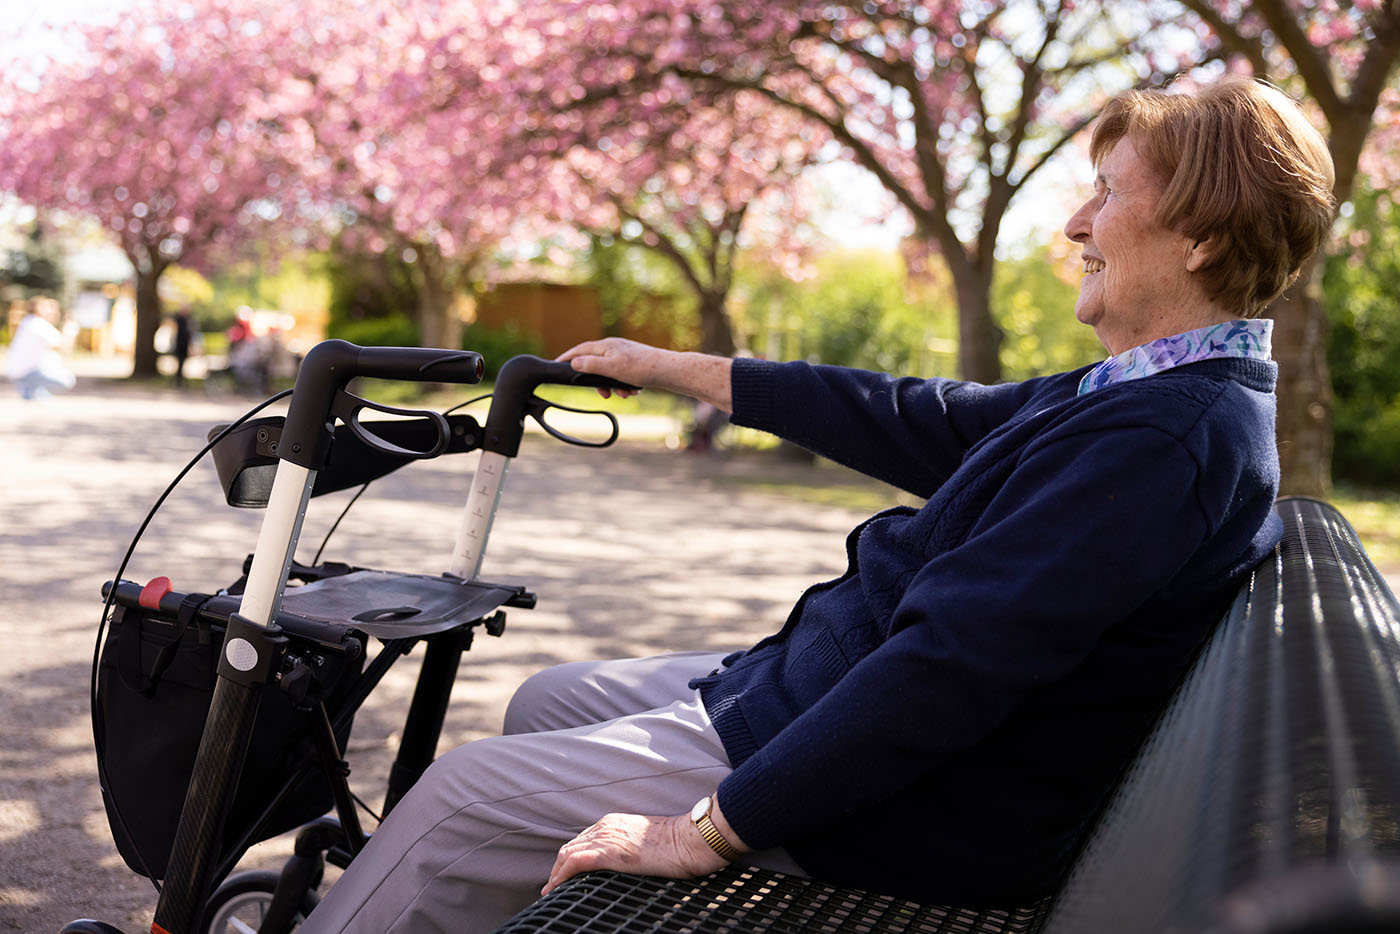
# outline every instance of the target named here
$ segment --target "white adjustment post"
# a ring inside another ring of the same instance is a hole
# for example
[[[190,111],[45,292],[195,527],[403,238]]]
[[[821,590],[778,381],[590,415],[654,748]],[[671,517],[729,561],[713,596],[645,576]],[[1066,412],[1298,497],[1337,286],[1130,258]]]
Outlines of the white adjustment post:
[[[269,624],[280,603],[308,504],[315,477],[314,470],[282,460],[278,464],[239,610],[240,615],[252,622],[265,626]]]
[[[487,540],[500,500],[504,480],[510,458],[496,452],[483,450],[464,511],[447,573],[466,580],[475,580],[479,577]]]

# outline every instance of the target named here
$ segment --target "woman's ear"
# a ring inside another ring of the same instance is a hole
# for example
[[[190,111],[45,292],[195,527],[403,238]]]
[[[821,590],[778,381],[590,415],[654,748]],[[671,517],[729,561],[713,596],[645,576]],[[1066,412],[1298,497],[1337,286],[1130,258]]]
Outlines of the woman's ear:
[[[1214,238],[1209,236],[1195,240],[1188,248],[1185,265],[1188,271],[1193,273],[1199,271],[1213,256],[1215,243]]]

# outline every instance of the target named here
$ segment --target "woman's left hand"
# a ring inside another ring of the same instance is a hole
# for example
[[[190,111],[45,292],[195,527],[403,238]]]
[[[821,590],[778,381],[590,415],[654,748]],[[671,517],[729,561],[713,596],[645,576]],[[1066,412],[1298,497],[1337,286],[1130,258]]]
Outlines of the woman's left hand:
[[[687,814],[671,817],[653,817],[628,814],[608,814],[561,848],[542,894],[546,894],[559,884],[576,875],[594,870],[609,869],[639,874],[672,878],[688,878],[705,875],[722,868],[727,863],[705,841]]]

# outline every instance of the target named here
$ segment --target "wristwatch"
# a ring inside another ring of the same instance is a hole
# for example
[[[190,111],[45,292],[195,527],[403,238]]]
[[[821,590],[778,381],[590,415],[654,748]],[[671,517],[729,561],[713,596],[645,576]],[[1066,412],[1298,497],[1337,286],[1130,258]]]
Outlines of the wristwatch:
[[[714,805],[713,796],[706,796],[698,801],[691,810],[690,817],[705,841],[719,856],[729,862],[737,860],[741,854],[734,846],[727,841],[714,824],[710,816]]]

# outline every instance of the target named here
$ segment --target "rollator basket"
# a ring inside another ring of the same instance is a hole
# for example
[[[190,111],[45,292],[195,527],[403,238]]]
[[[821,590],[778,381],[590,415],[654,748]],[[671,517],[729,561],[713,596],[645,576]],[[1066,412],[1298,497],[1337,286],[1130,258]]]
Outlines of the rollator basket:
[[[205,614],[236,610],[236,597],[212,598],[197,594],[186,596],[177,615],[117,602],[100,661],[94,722],[98,754],[105,768],[104,802],[116,847],[128,866],[137,872],[163,878],[212,697],[225,626]],[[253,843],[275,836],[328,812],[334,804],[329,779],[315,764],[311,712],[274,684],[263,685],[259,720],[240,776],[225,839],[239,839],[251,830]],[[316,681],[329,687],[327,703],[332,710],[359,673],[364,657],[324,656]],[[342,747],[350,732],[349,714],[335,732]]]

